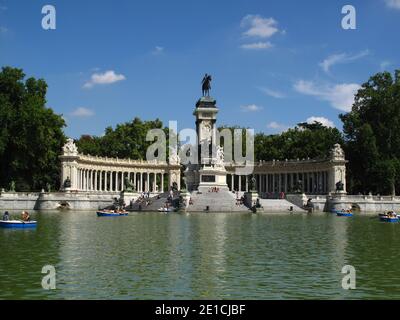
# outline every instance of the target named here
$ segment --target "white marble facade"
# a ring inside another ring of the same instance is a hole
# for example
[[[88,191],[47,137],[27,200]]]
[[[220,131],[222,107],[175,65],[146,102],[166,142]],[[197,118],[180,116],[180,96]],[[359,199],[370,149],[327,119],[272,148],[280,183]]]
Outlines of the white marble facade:
[[[256,180],[256,189],[260,195],[283,192],[290,193],[297,191],[301,191],[302,193],[319,195],[336,193],[336,184],[340,181],[343,183],[344,189],[341,193],[346,193],[346,163],[344,151],[338,143],[331,149],[330,156],[325,159],[303,159],[279,161],[261,161],[254,164],[254,169],[253,173]],[[227,174],[227,182],[230,190],[235,191],[249,191],[249,176],[239,175],[235,174],[237,166],[233,163],[226,164]]]
[[[126,178],[135,186],[135,191],[140,192],[155,192],[161,193],[167,191],[175,181],[180,189],[180,165],[177,163],[124,159],[101,157],[79,154],[77,149],[72,139],[69,139],[63,149],[63,155],[60,156],[61,162],[61,185],[60,189],[64,191],[119,192],[124,190],[124,182]],[[64,183],[69,178],[72,187],[64,188]]]
[[[63,153],[60,157],[61,161],[61,191],[119,192],[124,190],[124,182],[126,178],[134,185],[137,192],[146,192],[161,193],[169,190],[174,181],[180,190],[181,172],[181,166],[178,159],[171,158],[169,162],[162,162],[112,158],[108,158],[79,154],[77,148],[72,139],[68,139],[63,149]],[[346,193],[346,164],[345,155],[340,145],[336,144],[332,149],[329,157],[325,159],[303,159],[280,161],[261,161],[253,164],[254,168],[253,173],[256,180],[256,189],[262,197],[282,192],[287,193],[298,191],[308,194],[328,194],[336,192],[336,184],[340,181],[345,185],[342,193]],[[203,182],[207,186],[217,185],[228,187],[230,191],[249,191],[249,183],[252,176],[236,174],[238,166],[234,163],[223,163],[223,151],[217,149],[216,163],[194,170],[192,175],[185,173],[189,190],[192,186],[197,189],[201,183],[202,175],[213,175],[218,178],[213,183]],[[198,130],[201,138],[208,138],[215,134],[215,110],[212,114],[211,129],[205,128],[207,123],[197,119]],[[71,187],[64,188],[64,181],[70,179]]]

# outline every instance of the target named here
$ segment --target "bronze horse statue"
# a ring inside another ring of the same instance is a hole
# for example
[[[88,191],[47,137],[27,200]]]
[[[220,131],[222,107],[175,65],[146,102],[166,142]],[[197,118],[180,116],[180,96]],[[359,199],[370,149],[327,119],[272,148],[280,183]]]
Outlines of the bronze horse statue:
[[[211,88],[211,83],[212,79],[211,75],[205,74],[205,75],[202,81],[202,92],[203,96],[209,96],[209,92]]]

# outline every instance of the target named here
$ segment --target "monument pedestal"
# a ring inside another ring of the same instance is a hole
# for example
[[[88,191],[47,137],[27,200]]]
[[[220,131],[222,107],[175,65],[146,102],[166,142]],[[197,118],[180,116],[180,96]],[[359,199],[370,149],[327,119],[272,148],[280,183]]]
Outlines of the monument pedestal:
[[[245,192],[244,195],[245,205],[250,208],[255,207],[257,204],[257,199],[259,199],[259,195],[257,191],[248,191],[250,192]]]
[[[225,168],[221,168],[210,166],[203,166],[199,171],[199,181],[198,190],[202,192],[208,191],[211,188],[217,188],[220,190],[225,190],[229,191],[226,181],[226,172]]]
[[[218,110],[215,99],[208,97],[203,97],[197,101],[193,115],[196,117],[196,129],[199,147],[198,164],[191,164],[187,169],[185,173],[186,180],[189,191],[197,190],[204,193],[210,191],[210,188],[216,188],[222,191],[229,191],[226,179],[227,173],[224,164],[224,156],[223,151],[217,140],[217,133],[216,122]]]
[[[121,191],[120,196],[122,202],[126,204],[124,205],[127,207],[129,207],[132,200],[133,202],[137,197],[137,193],[136,193],[132,191],[127,191],[123,190],[125,191]]]
[[[180,198],[178,212],[185,212],[189,205],[189,203],[191,196],[190,192],[189,192],[186,190],[182,190],[180,194]]]

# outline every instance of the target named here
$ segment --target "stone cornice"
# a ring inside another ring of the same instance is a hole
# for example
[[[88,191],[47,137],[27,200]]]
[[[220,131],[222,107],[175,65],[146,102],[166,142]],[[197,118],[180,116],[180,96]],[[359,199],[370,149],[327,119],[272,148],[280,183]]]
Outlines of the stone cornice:
[[[137,168],[161,169],[176,170],[180,169],[180,164],[170,164],[165,161],[149,160],[141,160],[125,159],[104,157],[87,155],[82,154],[78,154],[77,156],[64,155],[60,156],[60,159],[69,161],[67,160],[76,161],[78,165],[87,166],[99,166],[104,167]]]
[[[348,161],[344,159],[342,160],[333,160],[328,158],[326,159],[307,159],[287,160],[281,161],[277,160],[271,161],[247,162],[248,167],[249,166],[253,165],[255,173],[263,173],[263,171],[274,172],[284,171],[285,172],[289,172],[314,171],[328,170],[336,166],[345,166]],[[240,165],[233,163],[226,163],[226,168],[228,172],[235,170],[235,168],[243,168],[245,165]]]

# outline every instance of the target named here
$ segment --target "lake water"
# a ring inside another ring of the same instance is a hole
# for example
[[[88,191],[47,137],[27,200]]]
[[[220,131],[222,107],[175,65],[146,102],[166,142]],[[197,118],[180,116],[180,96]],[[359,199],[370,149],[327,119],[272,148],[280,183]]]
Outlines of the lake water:
[[[303,215],[276,214],[272,215],[236,214],[187,214],[133,213],[126,217],[110,218],[98,218],[94,212],[45,212],[31,214],[38,223],[36,230],[16,230],[0,229],[0,299],[251,299],[400,299],[400,224],[387,224],[379,222],[374,216],[356,216],[352,218],[341,218],[331,214]],[[56,270],[56,290],[45,290],[41,288],[42,268],[46,265],[53,265]],[[341,270],[346,264],[356,267],[356,290],[343,290],[341,285],[343,276]]]

